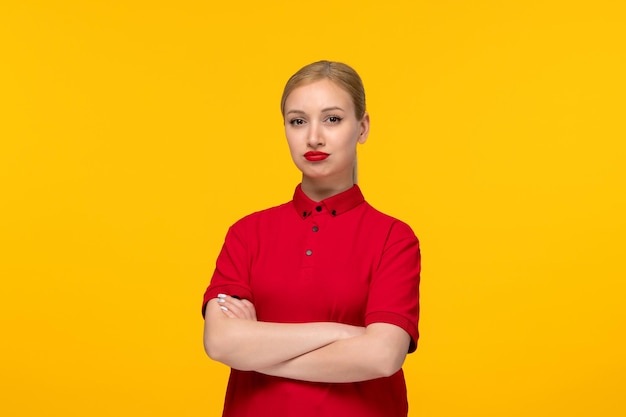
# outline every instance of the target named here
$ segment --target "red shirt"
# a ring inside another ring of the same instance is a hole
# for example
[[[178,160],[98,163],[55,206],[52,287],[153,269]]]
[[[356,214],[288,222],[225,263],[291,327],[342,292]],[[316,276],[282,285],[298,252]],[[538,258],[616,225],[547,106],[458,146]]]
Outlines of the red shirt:
[[[221,293],[247,298],[254,304],[259,321],[291,323],[314,322],[337,322],[360,326],[381,322],[399,326],[411,336],[410,352],[415,350],[418,337],[420,252],[418,240],[408,225],[376,210],[365,201],[357,185],[348,190],[318,203],[309,199],[298,185],[291,202],[246,216],[229,229],[210,285],[204,295],[204,304]],[[229,379],[224,408],[224,417],[263,416],[323,417],[328,416],[389,417],[406,416],[408,411],[405,381],[401,370],[391,377],[353,383],[313,383],[268,376],[254,372],[233,370]]]

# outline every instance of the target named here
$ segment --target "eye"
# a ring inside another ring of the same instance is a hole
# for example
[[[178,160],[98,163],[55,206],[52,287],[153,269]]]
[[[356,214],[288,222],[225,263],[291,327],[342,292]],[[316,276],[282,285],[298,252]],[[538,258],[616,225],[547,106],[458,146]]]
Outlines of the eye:
[[[339,123],[342,119],[341,117],[337,116],[330,116],[326,119],[327,121],[328,122],[332,124],[336,124]]]
[[[299,125],[300,125],[304,124],[304,120],[300,118],[294,118],[289,121],[289,124],[294,126]]]

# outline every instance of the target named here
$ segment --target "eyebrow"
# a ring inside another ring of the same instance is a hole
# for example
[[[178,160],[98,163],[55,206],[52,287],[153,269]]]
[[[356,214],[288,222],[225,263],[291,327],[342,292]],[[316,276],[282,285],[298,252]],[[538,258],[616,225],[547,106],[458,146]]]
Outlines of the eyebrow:
[[[332,106],[334,107],[330,107],[322,109],[322,112],[332,111],[335,110],[339,110],[343,111],[344,110],[340,107],[338,106]]]
[[[325,112],[337,110],[344,111],[341,107],[337,106],[331,106],[333,107],[329,107],[322,109],[322,112]],[[295,110],[290,110],[285,114],[293,114],[291,113],[298,114],[307,114],[303,111],[301,110],[297,110],[293,109]]]

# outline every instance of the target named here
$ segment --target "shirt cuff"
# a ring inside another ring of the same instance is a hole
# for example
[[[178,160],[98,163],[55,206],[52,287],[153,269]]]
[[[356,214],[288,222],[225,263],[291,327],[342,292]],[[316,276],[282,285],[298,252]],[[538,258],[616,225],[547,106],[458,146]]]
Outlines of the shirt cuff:
[[[415,351],[417,347],[417,343],[419,336],[417,323],[401,315],[395,313],[382,311],[378,312],[372,312],[367,314],[365,318],[365,326],[375,323],[385,323],[395,325],[403,329],[410,335],[411,339],[408,353],[411,353]]]

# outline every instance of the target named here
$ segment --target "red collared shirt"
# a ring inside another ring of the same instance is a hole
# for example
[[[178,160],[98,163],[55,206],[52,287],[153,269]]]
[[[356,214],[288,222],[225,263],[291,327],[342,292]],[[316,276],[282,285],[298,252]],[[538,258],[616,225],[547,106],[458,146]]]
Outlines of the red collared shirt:
[[[408,225],[376,210],[365,201],[357,185],[348,190],[318,203],[309,199],[298,185],[291,202],[246,216],[229,229],[210,285],[204,294],[204,304],[221,293],[247,298],[254,304],[259,321],[291,323],[314,322],[337,322],[360,326],[381,322],[395,325],[405,330],[411,337],[410,353],[415,350],[418,337],[420,254],[418,240]],[[408,415],[406,391],[402,370],[388,378],[346,384],[312,383],[268,376],[257,373],[232,370],[225,402],[224,417],[258,416],[326,416],[391,417]]]

